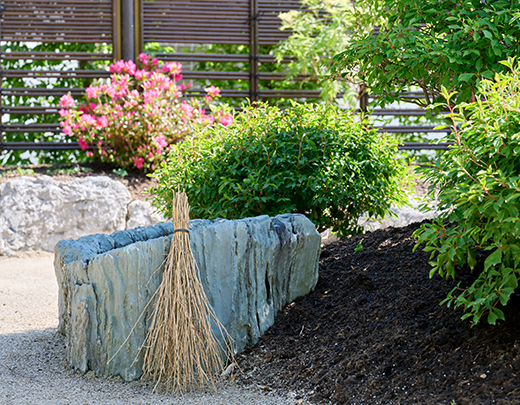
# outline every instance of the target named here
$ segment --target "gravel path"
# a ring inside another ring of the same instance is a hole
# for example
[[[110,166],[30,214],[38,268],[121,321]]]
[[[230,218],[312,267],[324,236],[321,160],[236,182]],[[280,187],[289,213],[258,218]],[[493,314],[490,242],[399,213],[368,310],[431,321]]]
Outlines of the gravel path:
[[[23,404],[40,405],[56,405],[75,404],[79,405],[164,404],[261,405],[303,403],[275,391],[264,391],[257,387],[244,388],[229,382],[219,389],[218,393],[191,394],[183,397],[168,396],[152,393],[153,383],[137,381],[126,384],[118,379],[105,380],[95,377],[92,372],[85,375],[76,374],[67,368],[65,356],[65,345],[63,337],[57,333],[58,320],[57,297],[58,289],[53,270],[53,254],[46,252],[32,252],[14,257],[0,257],[0,404],[5,405]]]

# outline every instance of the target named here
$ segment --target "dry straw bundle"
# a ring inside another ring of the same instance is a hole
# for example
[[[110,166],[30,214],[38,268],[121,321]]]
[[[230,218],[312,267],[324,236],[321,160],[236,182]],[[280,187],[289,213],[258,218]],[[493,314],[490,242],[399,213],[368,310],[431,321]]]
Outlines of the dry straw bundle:
[[[216,373],[224,367],[226,355],[233,356],[227,333],[216,317],[199,280],[197,266],[191,250],[189,239],[189,214],[190,208],[186,194],[174,191],[173,206],[173,215],[174,231],[169,254],[167,259],[162,281],[157,291],[157,298],[152,315],[152,320],[146,340],[143,370],[146,375],[150,376],[157,382],[156,387],[163,383],[167,391],[180,393],[195,389],[202,389],[209,383],[215,387]],[[226,341],[222,347],[212,330],[212,319],[219,328]]]

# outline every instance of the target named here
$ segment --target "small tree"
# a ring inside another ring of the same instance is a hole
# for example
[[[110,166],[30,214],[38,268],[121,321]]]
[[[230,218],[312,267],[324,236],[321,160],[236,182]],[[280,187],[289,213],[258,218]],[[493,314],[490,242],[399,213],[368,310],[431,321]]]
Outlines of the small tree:
[[[472,99],[480,81],[485,78],[492,79],[495,72],[504,72],[504,67],[499,62],[520,53],[520,19],[516,16],[520,10],[520,2],[505,0],[421,0],[366,0],[367,7],[372,11],[375,23],[383,21],[376,35],[359,30],[355,32],[349,48],[334,57],[333,73],[338,77],[356,75],[370,87],[371,93],[378,96],[381,104],[397,101],[411,87],[418,87],[423,91],[424,99],[415,101],[422,106],[437,102],[442,85],[450,92],[458,91],[456,103]]]
[[[302,6],[300,10],[294,10],[278,15],[282,22],[281,30],[290,30],[291,34],[288,38],[280,42],[274,49],[277,61],[281,62],[290,55],[287,64],[288,69],[287,76],[289,80],[299,79],[301,83],[311,80],[318,80],[322,88],[321,98],[330,103],[334,102],[338,93],[343,92],[345,101],[350,102],[357,93],[357,89],[352,82],[345,80],[339,81],[321,80],[325,77],[330,75],[330,65],[335,54],[340,50],[349,46],[353,31],[367,31],[374,24],[371,15],[367,11],[363,1],[357,3],[350,0],[301,0]]]
[[[455,288],[444,302],[464,307],[466,313],[463,318],[470,318],[474,324],[487,314],[487,321],[494,325],[497,319],[505,319],[499,305],[506,305],[510,297],[517,288],[520,275],[520,216],[518,205],[520,194],[520,86],[520,66],[511,59],[502,64],[511,72],[497,74],[494,81],[481,80],[477,102],[468,104],[464,103],[453,109],[451,101],[455,94],[442,89],[442,95],[446,100],[443,107],[449,110],[453,130],[445,140],[454,144],[436,164],[434,170],[424,169],[427,180],[432,184],[430,197],[437,200],[442,214],[434,223],[422,225],[417,232],[418,244],[426,243],[425,251],[431,251],[432,276],[436,273],[442,276],[455,278],[457,268],[466,264],[472,269],[477,268],[477,255],[478,251],[488,253],[478,277],[468,288]]]

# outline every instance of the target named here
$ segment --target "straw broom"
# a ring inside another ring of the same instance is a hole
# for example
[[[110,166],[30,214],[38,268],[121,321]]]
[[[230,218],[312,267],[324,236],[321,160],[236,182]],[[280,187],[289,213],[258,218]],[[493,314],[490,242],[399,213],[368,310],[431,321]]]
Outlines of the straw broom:
[[[211,307],[198,277],[198,269],[192,253],[189,241],[189,214],[190,208],[186,194],[176,191],[173,198],[173,215],[174,233],[162,280],[157,292],[157,297],[152,314],[151,324],[146,338],[143,371],[157,382],[155,388],[163,384],[168,392],[182,393],[189,390],[202,389],[209,384],[215,386],[217,372],[223,368],[227,356],[233,357],[229,337]],[[225,340],[224,348],[217,340],[212,330],[211,323],[213,319]]]

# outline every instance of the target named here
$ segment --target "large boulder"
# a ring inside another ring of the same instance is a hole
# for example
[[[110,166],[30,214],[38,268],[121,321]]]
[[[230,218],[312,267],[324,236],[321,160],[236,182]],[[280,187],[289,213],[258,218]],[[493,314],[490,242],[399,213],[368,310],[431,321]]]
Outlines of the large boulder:
[[[83,178],[65,182],[57,181],[48,176],[24,177],[11,179],[0,185],[0,254],[9,254],[17,250],[38,249],[52,251],[59,240],[76,238],[93,233],[109,233],[126,229],[127,208],[131,198],[130,193],[123,184],[104,176]]]
[[[161,214],[156,212],[150,203],[146,201],[134,200],[128,206],[128,211],[126,227],[127,230],[132,229],[139,227],[145,227],[157,224],[157,223],[166,221],[166,218]]]
[[[147,331],[153,306],[153,296],[161,280],[165,258],[169,252],[173,229],[171,223],[115,233],[111,235],[94,235],[74,241],[69,240],[58,242],[55,251],[55,269],[59,286],[60,331],[67,336],[67,355],[70,366],[81,371],[94,370],[98,376],[120,376],[125,380],[134,380],[141,376],[143,354],[142,347]],[[274,322],[275,316],[286,304],[307,293],[315,287],[318,277],[318,263],[321,239],[313,224],[305,216],[288,214],[272,218],[265,216],[232,221],[224,220],[195,220],[190,223],[190,241],[205,292],[218,318],[234,341],[234,349],[236,353],[256,341]]]

